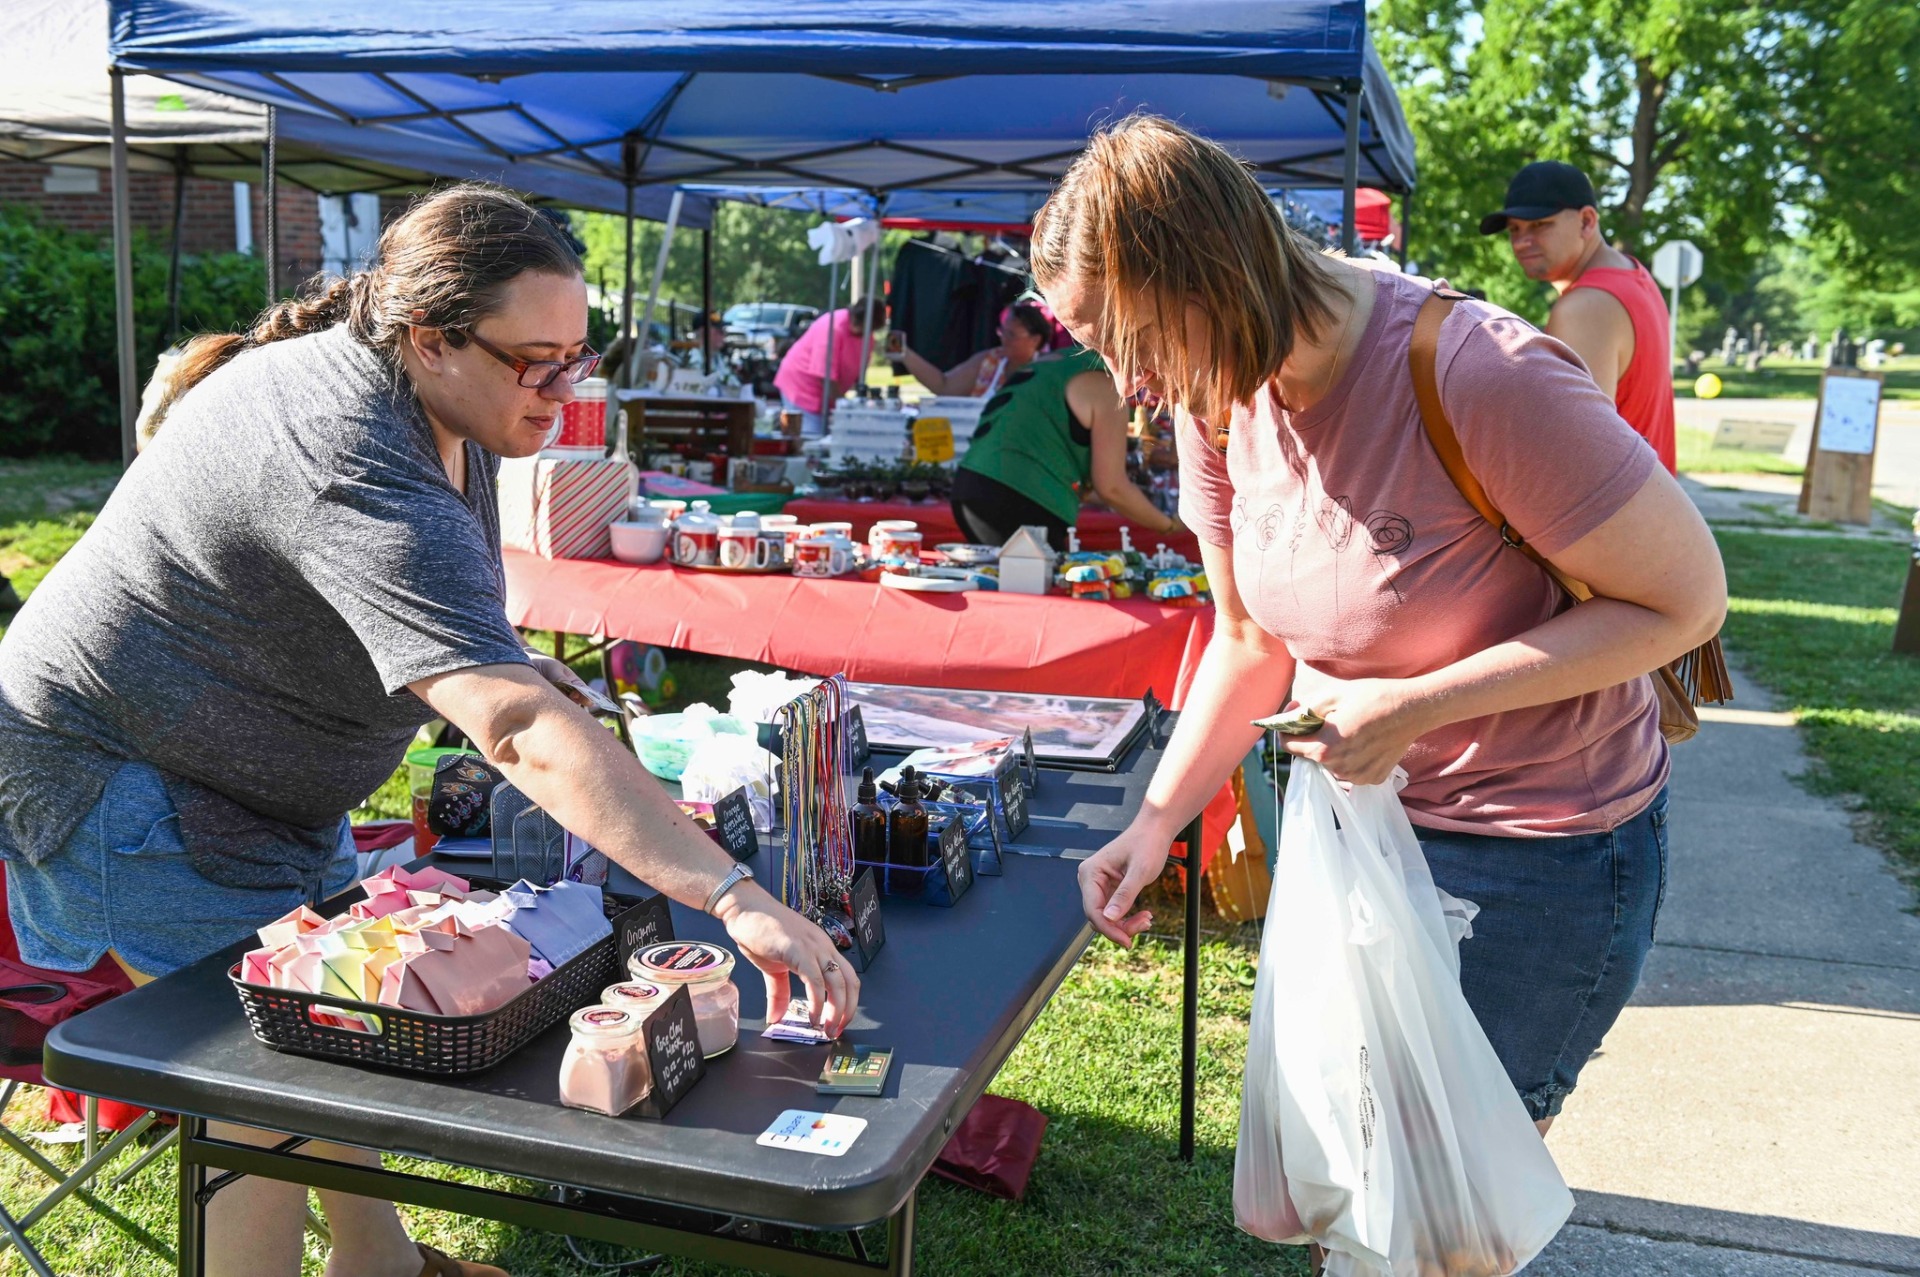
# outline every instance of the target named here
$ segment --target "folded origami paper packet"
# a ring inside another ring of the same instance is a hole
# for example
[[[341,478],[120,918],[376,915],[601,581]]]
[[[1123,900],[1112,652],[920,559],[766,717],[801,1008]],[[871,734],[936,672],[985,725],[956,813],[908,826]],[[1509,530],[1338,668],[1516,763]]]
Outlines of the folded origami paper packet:
[[[531,945],[534,954],[556,968],[612,934],[612,925],[605,915],[600,887],[564,880],[547,889],[522,879],[500,894],[514,906],[504,923]]]
[[[250,983],[440,1015],[467,1016],[493,1011],[526,990],[529,983],[611,935],[598,888],[567,882],[552,890],[522,881],[505,893],[473,890],[469,881],[430,867],[417,870],[393,868],[363,882],[369,899],[354,904],[347,913],[328,919],[303,906],[259,930],[261,947],[242,956],[241,976]]]

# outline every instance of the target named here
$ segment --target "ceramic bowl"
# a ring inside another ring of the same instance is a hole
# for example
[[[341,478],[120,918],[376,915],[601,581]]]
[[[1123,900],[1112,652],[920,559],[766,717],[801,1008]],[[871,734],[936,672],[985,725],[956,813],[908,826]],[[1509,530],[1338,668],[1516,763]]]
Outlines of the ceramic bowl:
[[[650,564],[659,561],[664,555],[671,530],[663,525],[647,525],[625,522],[616,522],[610,526],[613,556],[620,561],[637,564]]]

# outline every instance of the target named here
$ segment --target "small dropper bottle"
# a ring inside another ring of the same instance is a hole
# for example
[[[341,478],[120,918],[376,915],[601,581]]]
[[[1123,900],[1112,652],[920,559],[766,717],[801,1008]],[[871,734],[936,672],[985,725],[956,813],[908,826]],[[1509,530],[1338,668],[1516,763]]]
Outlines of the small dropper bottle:
[[[864,772],[857,794],[857,802],[849,814],[852,840],[856,862],[878,865],[887,864],[888,832],[888,814],[877,805],[877,791],[873,770],[869,766]]]

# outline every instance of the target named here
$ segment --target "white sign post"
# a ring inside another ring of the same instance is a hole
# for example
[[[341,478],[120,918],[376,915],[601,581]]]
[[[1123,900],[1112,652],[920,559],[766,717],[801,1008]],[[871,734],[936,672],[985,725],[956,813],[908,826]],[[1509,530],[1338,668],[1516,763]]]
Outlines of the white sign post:
[[[1652,259],[1651,270],[1657,282],[1670,289],[1670,341],[1672,345],[1670,363],[1678,360],[1678,314],[1680,290],[1698,280],[1703,267],[1703,254],[1690,240],[1668,241],[1657,249]]]

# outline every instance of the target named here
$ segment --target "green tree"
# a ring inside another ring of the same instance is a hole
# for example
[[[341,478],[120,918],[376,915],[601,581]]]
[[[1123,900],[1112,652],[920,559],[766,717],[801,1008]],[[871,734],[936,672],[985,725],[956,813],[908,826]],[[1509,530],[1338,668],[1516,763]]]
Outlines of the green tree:
[[[1900,293],[1920,260],[1920,221],[1910,216],[1920,172],[1920,7],[1877,0],[1798,0],[1762,6],[1746,0],[1439,0],[1381,0],[1372,18],[1377,42],[1402,95],[1419,150],[1422,178],[1412,221],[1413,251],[1424,270],[1487,288],[1494,300],[1539,319],[1552,294],[1523,278],[1501,238],[1477,235],[1478,217],[1498,204],[1507,178],[1529,159],[1554,158],[1577,163],[1595,179],[1607,234],[1643,259],[1668,238],[1689,237],[1704,249],[1709,287],[1726,299],[1749,295],[1770,251],[1796,229],[1850,283],[1870,279]]]

